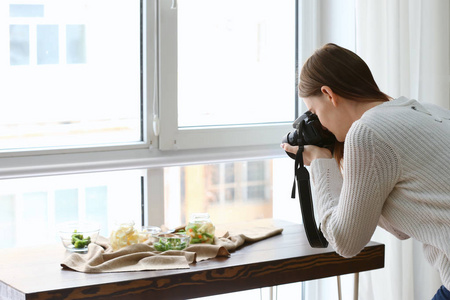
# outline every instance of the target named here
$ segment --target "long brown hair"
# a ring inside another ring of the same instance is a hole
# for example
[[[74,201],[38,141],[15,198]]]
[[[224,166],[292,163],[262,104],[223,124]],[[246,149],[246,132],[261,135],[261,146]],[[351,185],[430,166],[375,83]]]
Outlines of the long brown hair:
[[[300,97],[304,98],[322,95],[321,86],[329,86],[335,94],[350,100],[359,101],[389,101],[390,97],[382,92],[377,85],[367,64],[356,54],[349,50],[332,43],[328,43],[316,51],[304,64],[300,73],[298,89]],[[344,142],[336,142],[333,154],[340,167],[343,158]]]

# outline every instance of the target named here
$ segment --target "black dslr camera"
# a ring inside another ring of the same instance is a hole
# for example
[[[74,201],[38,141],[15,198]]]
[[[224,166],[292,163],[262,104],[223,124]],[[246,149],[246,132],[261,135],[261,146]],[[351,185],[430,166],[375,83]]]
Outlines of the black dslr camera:
[[[294,121],[293,126],[294,130],[286,134],[282,139],[282,143],[287,143],[293,146],[313,145],[325,148],[332,149],[336,140],[335,136],[329,131],[325,129],[320,122],[317,116],[309,111],[307,111],[302,115]],[[295,159],[295,154],[287,152],[287,153],[291,158]]]
[[[303,163],[303,155],[304,145],[313,145],[330,149],[332,151],[336,140],[335,136],[323,127],[317,116],[309,111],[308,111],[294,121],[293,126],[294,130],[285,135],[282,140],[283,143],[288,143],[293,146],[300,146],[296,154],[286,152],[289,156],[295,160],[295,177],[291,197],[295,199],[296,181],[298,184],[298,189],[299,199],[305,232],[311,247],[318,248],[327,248],[328,242],[323,235],[319,225],[317,228],[314,216],[314,211],[311,193],[309,174]]]

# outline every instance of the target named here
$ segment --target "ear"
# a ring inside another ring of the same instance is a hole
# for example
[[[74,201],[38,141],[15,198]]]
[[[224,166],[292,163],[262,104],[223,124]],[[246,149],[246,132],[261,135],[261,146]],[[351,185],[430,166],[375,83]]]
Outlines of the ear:
[[[338,105],[339,97],[338,95],[334,93],[330,87],[326,86],[322,86],[321,89],[321,91],[326,98],[336,107]]]

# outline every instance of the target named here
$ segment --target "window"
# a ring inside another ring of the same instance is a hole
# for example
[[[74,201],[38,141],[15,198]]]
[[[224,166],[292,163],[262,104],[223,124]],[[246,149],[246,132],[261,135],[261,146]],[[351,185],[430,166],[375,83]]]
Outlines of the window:
[[[77,25],[69,24],[66,27],[66,50],[67,48],[66,56],[66,60],[67,64],[80,64],[87,63],[86,52],[86,24]]]
[[[255,210],[252,218],[269,217],[278,212],[272,196],[275,170],[272,158],[285,155],[278,145],[283,135],[290,130],[296,107],[295,71],[296,61],[296,0],[283,0],[275,7],[268,1],[247,0],[230,2],[219,0],[170,1],[68,0],[62,5],[57,1],[43,0],[29,4],[13,0],[0,3],[6,16],[0,22],[4,29],[0,38],[10,42],[0,72],[11,80],[0,93],[11,104],[0,112],[0,179],[38,176],[148,168],[143,187],[147,201],[144,211],[150,223],[172,222],[176,226],[185,221],[194,206],[208,204],[203,210],[241,209],[247,206]],[[51,200],[46,192],[33,192],[30,207],[36,203],[49,206],[53,198],[63,199],[51,207],[80,208],[82,201],[78,189],[54,190]],[[11,210],[17,198],[8,194],[3,197],[5,210]],[[204,182],[203,190],[187,190],[196,179]],[[58,214],[58,218],[83,217],[82,209],[75,215]],[[163,181],[172,183],[169,190],[157,185]],[[117,15],[126,21],[117,23]],[[197,192],[206,197],[194,198]],[[194,164],[190,167],[179,167],[186,164]],[[196,167],[201,176],[193,172]]]
[[[142,209],[141,178],[146,175],[142,170],[131,171],[113,172],[73,175],[55,176],[36,178],[37,177],[17,179],[2,180],[0,187],[0,248],[20,247],[58,242],[57,225],[63,222],[81,219],[94,221],[99,223],[101,229],[100,234],[108,238],[116,220],[130,219],[135,221],[138,227],[142,222]]]
[[[38,65],[55,64],[59,64],[59,25],[36,25],[36,45],[37,63]]]
[[[170,167],[164,168],[164,184],[165,220],[168,226],[176,227],[187,222],[192,213],[201,212],[208,212],[215,223],[220,224],[266,218],[275,218],[287,220],[294,222],[301,222],[301,218],[298,200],[290,199],[293,176],[292,171],[292,160],[286,157],[278,159],[256,160],[242,162],[195,165],[180,167]]]
[[[162,70],[173,80],[161,84],[161,95],[167,95],[160,103],[161,107],[160,118],[163,122],[161,126],[160,148],[164,150],[187,149],[274,144],[278,142],[280,136],[287,131],[295,115],[296,83],[296,0],[279,0],[275,6],[271,1],[246,0],[242,1],[206,0],[179,0],[177,6],[177,18],[162,25],[161,45],[172,44],[177,45],[177,52],[161,53],[161,65],[170,68]]]
[[[154,167],[249,158],[254,159],[284,155],[278,145],[282,136],[291,129],[291,123],[295,117],[296,103],[295,71],[296,61],[296,0],[283,0],[274,9],[268,1],[245,0],[241,2],[213,1],[130,1],[118,0],[108,1],[68,0],[62,5],[57,1],[43,0],[29,4],[13,0],[1,2],[5,16],[0,22],[5,30],[0,32],[0,38],[9,42],[9,48],[4,48],[1,72],[10,81],[0,93],[10,104],[0,112],[0,178],[89,171],[102,171],[129,168]],[[206,56],[214,53],[224,58],[213,60],[221,65],[211,66]],[[218,82],[226,84],[226,93],[216,98],[222,88]],[[208,7],[210,18],[201,13],[203,7]],[[208,32],[194,18],[208,25]],[[117,15],[127,21],[117,23]],[[240,8],[235,15],[231,6]]]
[[[220,0],[169,1],[69,0],[62,5],[59,1],[43,0],[29,4],[13,0],[0,3],[5,15],[1,20],[0,38],[9,42],[0,71],[10,82],[0,93],[11,104],[0,112],[0,179],[38,176],[148,168],[143,188],[147,191],[148,207],[144,212],[152,222],[164,214],[170,221],[172,212],[176,211],[176,225],[185,220],[183,204],[192,201],[186,188],[194,180],[204,180],[206,197],[195,201],[208,201],[208,209],[220,211],[223,207],[256,206],[255,217],[269,216],[277,211],[271,196],[275,169],[270,159],[285,154],[278,146],[282,136],[290,130],[296,107],[295,71],[296,61],[296,0],[284,0],[274,7],[267,1],[246,0],[229,2]],[[65,198],[53,207],[80,207],[79,193],[71,189],[55,192],[53,197]],[[158,183],[172,176],[168,169],[180,175],[175,180],[179,192],[158,187]],[[47,193],[33,194],[33,203],[50,203]],[[183,195],[176,201],[168,201],[170,209],[160,205],[170,194]],[[201,169],[202,178],[196,176],[189,167],[179,167],[190,163]],[[11,209],[12,195],[4,195],[6,209]],[[79,214],[64,216],[73,218],[83,216]],[[117,15],[126,21],[117,23]],[[155,186],[161,190],[155,193]],[[208,14],[201,13],[207,8]]]
[[[16,25],[14,24],[9,26],[10,32],[10,65],[29,65],[29,25]]]
[[[180,0],[178,4],[178,25],[177,29],[178,39],[178,125],[181,129],[185,127],[284,122],[291,121],[294,116],[295,74],[295,1],[287,0],[279,1],[274,6],[272,1],[250,0],[239,1],[219,0]]]
[[[3,42],[9,41],[8,53],[0,52],[9,56],[9,64],[0,67],[0,76],[8,79],[8,84],[4,85],[0,92],[0,99],[8,99],[8,105],[4,106],[0,113],[0,137],[1,151],[14,152],[33,149],[86,147],[96,145],[144,142],[142,106],[143,107],[141,76],[142,72],[141,45],[142,26],[141,15],[141,4],[139,0],[126,1],[122,0],[106,1],[71,0],[62,2],[47,0],[39,1],[39,4],[24,4],[20,1],[8,0],[1,3],[1,10],[9,13],[0,23],[3,28],[9,28],[7,35],[0,35]]]
[[[67,220],[88,218],[102,222],[102,235],[108,236],[115,219],[125,216],[139,224],[177,226],[186,222],[192,212],[208,211],[216,224],[228,222],[274,217],[298,222],[300,214],[297,201],[290,198],[291,178],[291,161],[278,146],[282,136],[290,129],[296,113],[296,0],[282,0],[275,5],[268,1],[245,0],[241,1],[205,0],[154,1],[120,0],[68,0],[62,5],[58,1],[40,0],[31,4],[10,0],[0,3],[6,17],[0,19],[0,37],[10,48],[2,54],[0,73],[12,82],[0,92],[0,96],[12,104],[0,112],[0,222],[1,248],[20,246],[57,240],[55,224]],[[42,240],[24,240],[30,221],[46,235]],[[243,295],[258,295],[261,291],[250,291]]]

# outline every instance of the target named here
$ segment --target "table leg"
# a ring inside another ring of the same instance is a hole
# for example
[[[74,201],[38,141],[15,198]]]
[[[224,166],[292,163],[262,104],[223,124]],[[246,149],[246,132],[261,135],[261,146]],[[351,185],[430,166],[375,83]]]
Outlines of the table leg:
[[[267,300],[277,300],[278,298],[278,286],[269,286],[271,287],[267,287],[261,288],[259,289],[260,293],[260,300],[266,299]]]
[[[307,283],[303,282],[301,284],[301,300],[306,300],[306,284]]]
[[[358,300],[359,290],[359,273],[355,273],[354,276],[354,300]]]
[[[337,277],[337,282],[338,296],[338,300],[342,300],[341,284],[341,279],[339,275]]]

